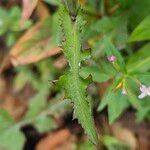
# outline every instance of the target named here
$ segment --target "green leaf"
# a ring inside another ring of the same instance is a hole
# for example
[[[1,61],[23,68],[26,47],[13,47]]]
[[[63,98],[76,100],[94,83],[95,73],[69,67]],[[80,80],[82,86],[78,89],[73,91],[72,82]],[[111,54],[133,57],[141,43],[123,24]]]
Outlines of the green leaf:
[[[24,141],[25,143],[25,138],[23,134],[19,131],[18,127],[14,126],[15,127],[11,127],[7,130],[2,132],[0,132],[0,148],[8,149],[9,150],[21,150],[23,149]]]
[[[97,138],[95,129],[94,124],[94,122],[90,106],[90,101],[86,94],[86,92],[85,90],[87,86],[87,83],[81,77],[77,76],[77,77],[70,72],[69,72],[64,75],[60,77],[59,81],[59,85],[63,86],[66,92],[66,97],[70,99],[71,99],[72,103],[73,101],[74,107],[74,117],[78,119],[79,123],[81,124],[84,129],[86,133],[89,137],[91,141],[95,144],[97,144]]]
[[[28,66],[24,66],[16,68],[17,73],[18,72],[14,80],[14,89],[17,91],[21,90],[25,85],[25,84],[31,80],[32,76],[30,69]]]
[[[113,137],[109,135],[105,135],[104,137],[103,135],[101,142],[102,140],[102,143],[106,146],[108,150],[130,150],[130,147],[127,145],[126,145],[114,137]]]
[[[148,118],[149,121],[150,119],[150,106],[148,107],[144,107],[141,109],[136,113],[136,117],[138,122],[142,122],[143,120]],[[150,104],[149,103],[149,105],[150,105]]]
[[[125,48],[126,44],[127,36],[127,19],[126,15],[122,15],[124,16],[117,16],[107,17],[105,16],[100,19],[99,19],[95,21],[94,19],[94,24],[92,21],[90,25],[90,26],[87,27],[85,37],[84,35],[84,39],[90,39],[92,42],[95,37],[96,39],[96,41],[95,45],[99,45],[99,43],[101,39],[104,35],[106,35],[114,42],[116,47],[119,49]],[[100,43],[101,48],[103,49],[102,43],[101,45]],[[99,51],[98,52],[100,51],[99,48],[95,50]],[[98,37],[100,37],[101,38],[96,38]],[[92,50],[93,52],[93,47]]]
[[[146,17],[135,29],[129,38],[130,43],[131,42],[136,41],[149,40],[150,38],[150,27],[149,29],[150,25],[150,15]]]
[[[41,115],[35,119],[34,123],[33,123],[38,131],[42,133],[42,132],[46,132],[51,130],[56,129],[57,125],[51,117],[44,114],[45,115]]]
[[[113,77],[115,73],[111,66],[110,65],[106,65],[106,64],[104,65],[108,68],[104,70],[102,67],[98,66],[93,66],[85,67],[81,68],[80,72],[81,78],[82,76],[85,80],[91,73],[93,81],[98,82],[104,82],[108,80]]]
[[[108,109],[108,113],[109,123],[113,123],[122,113],[129,105],[128,98],[126,95],[122,95],[122,91],[120,90],[119,90],[115,92],[114,89],[118,84],[118,82],[119,84],[121,79],[120,79],[119,77],[107,91],[104,96],[104,97],[101,102],[98,108],[98,111],[102,111],[107,105]]]
[[[127,92],[128,98],[128,99],[130,103],[135,109],[140,110],[141,108],[142,107],[138,98],[138,96],[136,96],[134,90],[135,90],[134,87],[135,85],[132,83],[134,82],[129,79],[128,79],[126,80],[125,81],[125,88]]]
[[[150,99],[148,95],[147,97],[146,97],[142,100],[140,100],[141,108],[137,111],[136,115],[138,123],[139,122],[143,121],[145,119],[150,120]],[[148,85],[149,87],[149,84]]]
[[[111,31],[113,30],[111,29],[113,29],[116,24],[117,26],[116,22],[117,22],[116,18],[104,17],[103,18],[99,20],[94,24],[93,25],[92,27],[91,25],[92,31],[93,31],[97,33],[107,33]]]
[[[16,125],[15,127],[14,122],[12,118],[7,111],[6,111],[2,109],[0,109],[0,149],[2,148],[10,150],[21,150],[23,149],[23,145],[25,141],[25,137],[24,136],[19,130],[19,126]]]
[[[113,83],[107,90],[103,98],[101,103],[100,104],[98,108],[99,111],[103,110],[106,106],[108,102],[108,100],[109,100],[111,96],[110,96],[112,91],[113,91],[116,86],[121,82],[122,78],[119,76],[120,77],[116,77]]]
[[[6,43],[8,47],[12,46],[15,42],[16,41],[16,37],[14,33],[9,33],[7,36]]]
[[[91,74],[92,76],[93,81],[99,82],[103,82],[108,80],[109,78],[110,80],[110,75],[109,75],[105,73],[101,72],[99,68],[95,66],[91,67],[86,67],[82,68],[80,73],[81,77],[86,78]]]
[[[79,143],[78,147],[77,145],[77,150],[94,150],[95,148],[95,147],[91,142],[87,141],[86,140],[83,144],[83,142]]]
[[[105,52],[107,56],[111,56],[112,55],[116,57],[116,63],[118,64],[120,71],[124,72],[125,74],[126,70],[125,63],[122,56],[121,56],[119,52],[111,42],[110,39],[105,36],[104,41]]]
[[[119,92],[113,93],[112,92],[112,97],[111,97],[109,102],[108,105],[108,110],[109,122],[112,123],[119,117],[120,117],[120,116],[129,105],[129,103],[126,95],[122,95],[121,90],[117,91]]]
[[[0,109],[0,132],[4,130],[14,123],[12,118],[8,112],[2,109]]]
[[[29,107],[27,112],[25,116],[25,119],[31,119],[35,117],[44,109],[46,105],[46,101],[48,93],[49,93],[49,89],[47,84],[43,84],[45,85],[41,85],[41,91],[37,94],[31,99],[28,107]]]
[[[138,72],[136,71],[144,72],[150,69],[150,49],[149,51],[150,47],[150,43],[148,43],[145,45],[140,49],[132,56],[130,57],[126,65],[127,67],[128,72],[135,72],[133,71]]]
[[[99,111],[100,111],[107,106],[108,108],[108,113],[109,123],[111,123],[112,124],[123,112],[129,105],[129,103],[126,95],[122,95],[121,90],[120,90],[116,92],[110,91],[105,94],[109,95],[103,99],[101,105],[100,103]]]
[[[131,4],[129,11],[128,9],[129,15],[129,22],[128,22],[132,29],[134,29],[143,19],[144,18],[148,15],[149,15],[150,9],[150,1],[148,0],[140,1],[142,0],[132,0],[132,1],[130,0],[130,4]]]
[[[71,100],[74,105],[74,117],[78,119],[79,123],[81,124],[89,138],[94,144],[98,144],[98,140],[95,127],[91,109],[90,106],[90,100],[86,93],[86,89],[90,81],[81,78],[79,74],[80,67],[81,61],[85,59],[85,57],[83,57],[83,53],[81,50],[82,27],[84,23],[81,13],[81,11],[79,8],[76,18],[74,22],[73,22],[67,9],[63,6],[60,9],[60,16],[61,24],[65,40],[65,41],[62,47],[65,55],[68,61],[71,69],[59,78],[58,86],[59,85],[65,89],[66,93],[66,97]],[[86,56],[87,58],[87,53]]]
[[[150,73],[148,72],[146,73],[138,73],[132,74],[133,77],[137,79],[143,84],[149,86],[150,84]]]

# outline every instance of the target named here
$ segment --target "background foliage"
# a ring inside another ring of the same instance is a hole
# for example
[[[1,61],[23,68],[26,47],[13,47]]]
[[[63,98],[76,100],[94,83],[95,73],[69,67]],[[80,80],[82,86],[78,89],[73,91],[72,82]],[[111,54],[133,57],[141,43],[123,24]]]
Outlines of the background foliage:
[[[62,9],[62,0],[31,0],[33,1],[25,0],[21,2],[16,0],[14,3],[9,2],[0,2],[0,42],[3,43],[0,47],[0,125],[0,148],[5,148],[9,150],[19,150],[26,149],[28,139],[23,130],[26,126],[30,125],[35,128],[39,135],[52,134],[65,127],[69,130],[67,124],[71,124],[71,128],[75,133],[76,140],[70,144],[72,149],[82,150],[87,149],[92,150],[96,147],[87,140],[82,133],[82,138],[78,139],[79,133],[73,130],[74,125],[72,120],[66,121],[73,113],[75,118],[77,118],[87,134],[90,140],[94,143],[100,143],[100,150],[105,148],[112,150],[137,149],[137,144],[133,133],[129,133],[132,143],[116,136],[116,126],[124,137],[124,132],[129,132],[116,123],[122,119],[123,114],[128,117],[127,113],[131,112],[135,115],[136,125],[147,122],[149,125],[150,113],[150,43],[150,14],[150,0],[98,0],[78,0],[83,10],[77,12],[78,5],[72,5],[74,1],[63,0],[68,8]],[[141,93],[140,88],[144,84],[147,89],[145,97],[142,99],[138,98]],[[5,95],[16,96],[20,98],[15,100],[14,109],[12,106],[12,100]],[[75,123],[78,129],[83,132],[79,124]],[[76,17],[75,23],[72,23],[71,17]],[[115,60],[111,61],[107,58],[114,56]],[[15,110],[21,110],[15,115]],[[105,117],[106,121],[98,119]],[[38,149],[37,141],[34,146]],[[107,129],[104,127],[107,121]],[[66,92],[62,91],[64,87]],[[77,60],[75,64],[73,60]],[[91,108],[94,113],[92,115]],[[10,101],[7,106],[7,101]]]

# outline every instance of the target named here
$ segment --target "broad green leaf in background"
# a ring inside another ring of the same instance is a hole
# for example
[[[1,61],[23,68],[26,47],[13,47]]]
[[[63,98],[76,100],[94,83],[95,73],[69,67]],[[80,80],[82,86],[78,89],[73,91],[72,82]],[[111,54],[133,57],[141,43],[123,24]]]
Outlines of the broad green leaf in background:
[[[37,115],[30,120],[26,121],[29,123],[34,125],[38,131],[42,133],[42,132],[46,132],[56,129],[58,126],[53,118],[53,117],[57,116],[55,117],[66,115],[67,112],[72,112],[70,111],[72,107],[70,106],[72,106],[69,100],[62,100],[62,97],[61,100],[55,99],[52,100],[48,103],[47,104],[38,114],[39,115]]]
[[[11,46],[15,43],[17,35],[17,33],[16,35],[13,31],[11,34],[11,32],[7,35],[6,40],[6,44],[7,46]]]
[[[141,110],[137,111],[136,116],[137,121],[140,122],[141,122],[145,119],[146,119],[150,120],[150,103],[146,103],[147,104],[143,106],[143,109],[139,109]],[[148,100],[146,101],[148,102]]]
[[[24,142],[25,142],[25,138],[23,134],[19,131],[19,127],[17,126],[13,126],[14,124],[14,122],[12,118],[7,111],[1,109],[0,112],[0,149],[2,148],[6,149],[5,148],[9,150],[22,150]]]
[[[108,150],[130,150],[130,147],[127,145],[126,145],[114,137],[109,135],[105,135],[101,137],[103,138],[101,140],[104,145],[105,145]]]
[[[150,1],[148,0],[142,0],[144,1],[140,0],[130,0],[130,8],[127,10],[129,14],[129,20],[128,24],[130,25],[131,29],[134,29],[145,17],[149,15],[150,9]]]
[[[19,91],[20,90],[28,83],[28,84],[32,85],[32,87],[36,90],[40,92],[43,91],[40,89],[44,87],[45,91],[47,87],[47,89],[49,89],[49,85],[48,80],[52,79],[53,73],[54,73],[53,68],[51,64],[50,58],[49,60],[47,60],[41,61],[36,64],[36,66],[40,74],[40,76],[36,74],[36,73],[32,71],[32,66],[30,65],[20,66],[15,68],[17,72],[17,74],[14,80],[14,86],[15,90]],[[51,70],[48,69],[49,65],[51,68]],[[44,83],[45,81],[45,85],[43,85]],[[43,86],[48,86],[46,87]],[[41,83],[42,81],[42,85]]]
[[[109,63],[103,63],[99,66],[94,65],[96,66],[89,66],[81,68],[80,72],[81,78],[82,76],[85,80],[89,75],[93,75],[92,76],[93,81],[101,83],[102,82],[104,82],[108,80],[114,76],[116,72],[115,71]]]
[[[76,150],[94,150],[95,148],[95,146],[89,141],[85,141],[80,143],[78,144],[80,145],[78,145]]]
[[[146,44],[135,53],[131,56],[127,62],[127,64],[126,64],[128,72],[132,72],[137,71],[144,72],[149,70],[150,68],[150,43],[148,43]]]
[[[149,40],[150,38],[150,15],[146,17],[135,29],[129,38],[130,43],[131,42],[136,41]]]
[[[103,98],[98,109],[99,111],[103,110],[107,105],[108,109],[108,113],[109,123],[113,123],[123,112],[129,105],[128,99],[126,95],[122,95],[121,90],[115,91],[117,92],[109,91],[109,89],[107,93],[106,91],[106,94],[107,96]]]
[[[1,35],[5,33],[6,35],[6,31],[7,33],[9,29],[9,33],[11,31],[19,31],[19,25],[20,13],[21,11],[19,7],[17,6],[15,6],[10,9],[11,10],[6,11],[4,8],[0,7],[0,19],[1,23],[0,34]]]
[[[108,102],[110,96],[112,92],[119,83],[120,83],[122,79],[119,75],[118,77],[116,77],[113,83],[107,90],[105,95],[104,96],[102,100],[102,101],[99,106],[98,109],[99,110],[101,110],[105,108]],[[107,99],[105,100],[103,100],[103,99]]]
[[[30,101],[28,110],[25,117],[26,119],[30,119],[35,117],[36,116],[43,110],[46,105],[47,94],[49,93],[49,88],[46,87],[49,85],[45,84],[42,86],[41,84],[41,91],[39,91],[39,93],[34,96]]]
[[[85,34],[84,39],[88,39],[90,43],[95,37],[97,39],[95,44],[97,45],[99,41],[100,40],[101,40],[104,35],[105,35],[111,39],[114,43],[117,48],[117,49],[121,49],[126,47],[126,42],[128,34],[127,31],[127,18],[126,16],[120,17],[121,16],[111,17],[105,17],[105,16],[100,19],[98,19],[93,25],[93,21],[88,27]],[[97,51],[99,50],[97,49],[96,49]],[[102,45],[101,43],[100,45]]]
[[[111,76],[103,72],[100,72],[102,71],[98,68],[100,67],[93,66],[91,67],[83,67],[80,72],[81,78],[82,76],[85,80],[91,73],[93,81],[98,82],[104,82],[111,78]]]
[[[54,71],[50,60],[46,60],[44,61],[40,61],[40,62],[36,64],[36,66],[40,74],[40,76],[35,75],[31,70],[31,66],[30,65],[26,66],[21,66],[17,68],[18,73],[15,84],[16,90],[21,89],[26,83],[30,83],[35,90],[37,90],[37,94],[34,95],[33,98],[31,98],[28,105],[28,109],[25,115],[24,121],[27,122],[32,123],[37,128],[39,132],[45,132],[55,128],[56,126],[55,122],[54,121],[51,117],[47,115],[47,112],[44,113],[45,108],[46,110],[47,102],[47,97],[50,92],[51,83],[47,81],[50,79],[52,79],[55,71]],[[49,70],[49,68],[50,66],[51,70]],[[42,85],[41,83],[42,81]],[[20,85],[21,83],[21,87]]]
[[[2,121],[0,128],[0,148],[5,148],[9,150],[22,150],[25,141],[25,137],[23,135],[20,130],[20,127],[26,125],[26,124],[30,124],[34,125],[39,132],[45,132],[50,131],[57,128],[57,125],[51,116],[55,116],[57,114],[58,116],[66,114],[66,113],[69,109],[70,112],[71,105],[72,106],[69,100],[63,100],[65,101],[55,99],[50,102],[50,104],[47,104],[44,109],[37,113],[36,114],[38,115],[31,114],[29,114],[33,116],[29,116],[30,118],[25,119],[15,124],[14,123],[12,120],[12,119],[6,111],[2,110],[0,112],[0,121]],[[37,106],[35,103],[35,107]],[[39,108],[38,106],[37,110]]]
[[[46,114],[42,114],[44,115],[40,115],[39,117],[36,117],[33,123],[33,124],[39,132],[43,133],[44,132],[48,132],[49,131],[57,128],[57,125],[51,117]]]
[[[122,95],[122,90],[120,89],[116,91],[114,90],[118,84],[122,81],[122,77],[116,77],[113,84],[108,88],[104,96],[99,105],[98,110],[98,111],[102,111],[107,105],[108,113],[109,123],[113,123],[122,113],[129,105],[128,99],[127,95]]]
[[[5,10],[4,8],[0,7],[0,35],[6,36],[4,37],[6,38],[5,41],[7,46],[9,47],[13,45],[16,41],[19,36],[20,36],[21,32],[20,32],[21,30],[19,25],[21,14],[21,10],[19,6],[14,6],[9,9],[10,10]],[[31,20],[29,20],[25,22],[24,30],[29,28],[30,27],[32,23]]]
[[[121,16],[117,17],[101,17],[103,18],[99,20],[94,24],[92,24],[91,29],[96,34],[106,35],[113,40],[118,49],[123,48],[125,47],[125,45],[127,38],[128,34],[127,36],[127,18],[126,16],[120,17]]]
[[[0,109],[0,132],[7,128],[14,123],[13,119],[12,118],[8,112],[2,109]]]
[[[149,86],[150,84],[150,73],[148,72],[146,73],[136,73],[132,74],[132,76],[140,81],[142,85],[143,84]]]
[[[129,103],[138,111],[138,110],[142,109],[142,107],[138,98],[138,94],[137,96],[138,93],[136,92],[136,88],[137,90],[139,85],[135,84],[133,80],[129,79],[126,79],[124,83],[125,88],[127,92],[127,95]]]
[[[19,31],[20,30],[19,25],[19,21],[20,19],[21,9],[17,6],[14,7],[13,6],[11,10],[10,8],[8,22],[10,24],[6,24],[9,26],[11,23],[11,30],[14,31]]]
[[[117,26],[117,19],[115,18],[103,17],[103,18],[99,20],[92,26],[91,25],[91,29],[93,32],[100,33],[105,33],[112,32],[112,28],[113,29],[116,24]]]
[[[30,71],[31,68],[28,66],[23,66],[21,67],[16,68],[17,73],[18,72],[14,80],[14,89],[17,91],[21,90],[25,85],[25,84],[30,82],[31,85],[33,83],[33,79],[32,81],[33,77],[31,73],[31,69]]]
[[[20,31],[19,23],[21,15],[21,10],[19,6],[15,6],[11,7],[11,9],[7,10],[3,9],[5,8],[0,7],[0,21],[1,23],[0,28],[1,26],[0,31],[0,35],[2,32],[2,30],[4,30],[3,33],[5,33],[9,31],[10,33],[10,30],[12,34],[15,34],[16,31]],[[23,29],[26,29],[31,26],[32,23],[31,20],[29,20],[25,22],[25,25]]]
[[[23,149],[24,141],[25,143],[25,138],[23,134],[23,133],[20,132],[18,127],[14,126],[15,127],[11,127],[7,130],[2,132],[0,132],[0,148],[2,148],[10,150],[21,150]]]

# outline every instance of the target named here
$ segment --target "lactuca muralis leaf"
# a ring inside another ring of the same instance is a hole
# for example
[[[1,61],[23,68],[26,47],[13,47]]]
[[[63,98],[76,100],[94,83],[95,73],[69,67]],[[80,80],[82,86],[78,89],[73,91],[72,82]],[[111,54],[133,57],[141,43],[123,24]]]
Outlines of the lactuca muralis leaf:
[[[81,61],[82,61],[87,58],[88,54],[87,52],[83,54],[83,52],[81,49],[81,26],[82,28],[84,22],[83,21],[81,13],[81,9],[80,11],[79,9],[76,17],[72,19],[67,9],[63,6],[60,9],[60,15],[62,30],[65,40],[62,47],[64,52],[64,54],[68,61],[69,62],[70,70],[60,77],[59,81],[59,85],[65,89],[67,98],[68,98],[73,102],[74,106],[74,117],[78,119],[79,123],[81,124],[89,138],[94,144],[98,144],[98,140],[95,127],[91,109],[90,106],[90,99],[89,97],[86,93],[86,89],[89,83],[88,80],[81,78],[79,74],[80,66]]]

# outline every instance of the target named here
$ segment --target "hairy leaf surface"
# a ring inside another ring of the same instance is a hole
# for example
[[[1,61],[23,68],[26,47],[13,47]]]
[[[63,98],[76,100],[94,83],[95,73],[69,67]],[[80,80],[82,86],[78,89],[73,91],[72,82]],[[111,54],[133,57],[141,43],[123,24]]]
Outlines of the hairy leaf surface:
[[[87,58],[88,52],[84,53],[84,51],[81,51],[81,32],[84,22],[82,19],[81,10],[78,10],[75,20],[72,20],[71,16],[66,8],[62,6],[61,11],[60,9],[61,22],[62,30],[65,41],[63,44],[63,50],[66,57],[68,61],[70,66],[70,70],[60,77],[59,81],[59,85],[65,89],[66,93],[66,97],[70,99],[73,102],[74,106],[74,118],[77,118],[79,122],[82,126],[92,142],[96,145],[98,143],[97,136],[92,115],[92,112],[90,106],[90,98],[87,96],[86,91],[87,85],[91,82],[87,80],[82,78],[81,78],[79,74],[80,66],[81,61],[85,60]]]

